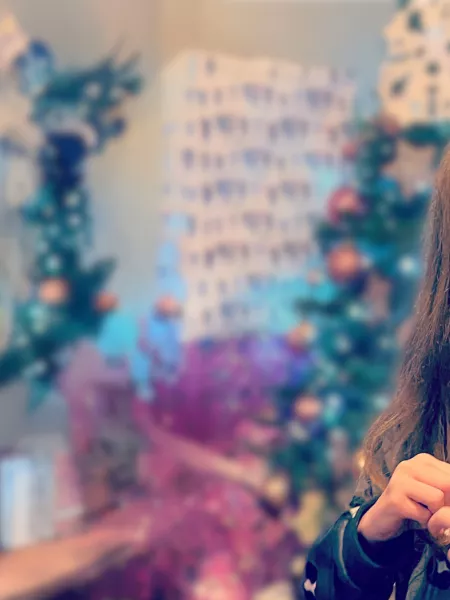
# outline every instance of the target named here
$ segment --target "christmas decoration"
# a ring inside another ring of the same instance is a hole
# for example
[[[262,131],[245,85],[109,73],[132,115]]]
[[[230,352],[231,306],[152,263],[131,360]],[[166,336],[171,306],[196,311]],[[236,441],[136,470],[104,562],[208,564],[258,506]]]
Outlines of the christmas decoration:
[[[313,324],[306,322],[300,324],[287,334],[287,341],[289,345],[293,348],[305,349],[314,341],[316,334],[316,330]]]
[[[56,305],[64,303],[68,298],[70,291],[66,281],[62,279],[48,279],[42,281],[39,286],[39,298],[43,303]]]
[[[350,216],[356,217],[361,216],[364,212],[364,206],[360,197],[354,189],[350,187],[343,187],[334,192],[329,200],[328,209],[330,220],[334,223],[338,223],[343,218]]]
[[[327,258],[328,271],[330,275],[336,282],[344,284],[354,281],[362,274],[365,268],[365,261],[362,255],[352,243],[347,242],[338,246],[331,251]]]
[[[410,315],[416,290],[421,276],[421,233],[433,185],[434,173],[449,135],[448,124],[424,119],[416,122],[407,113],[404,119],[390,101],[381,115],[359,123],[350,143],[342,149],[347,169],[353,168],[344,187],[340,186],[330,197],[325,217],[316,226],[316,240],[321,257],[315,260],[316,266],[305,274],[305,290],[297,304],[301,324],[313,324],[314,336],[307,344],[313,358],[311,368],[299,384],[276,389],[274,395],[282,441],[271,451],[272,474],[283,473],[288,481],[288,498],[297,498],[303,519],[298,526],[300,538],[307,546],[349,501],[362,467],[360,449],[367,428],[377,414],[389,405],[399,358],[411,330]],[[286,333],[286,338],[303,345],[307,337],[301,328]],[[321,507],[313,517],[308,513],[308,502]],[[299,581],[298,575],[291,575],[294,588]],[[315,521],[314,531],[310,533],[307,525]],[[425,5],[423,12],[434,10]]]
[[[283,473],[278,473],[269,478],[264,485],[261,494],[263,501],[279,510],[283,508],[289,500],[290,488],[290,483],[287,475]]]
[[[294,407],[294,415],[299,421],[303,423],[307,423],[315,420],[319,418],[323,411],[323,407],[321,401],[317,398],[313,396],[302,396],[295,400]]]
[[[118,303],[118,298],[113,294],[106,292],[101,292],[95,300],[95,305],[98,310],[103,313],[112,311],[117,307]]]
[[[177,317],[181,315],[182,311],[181,305],[176,299],[171,296],[164,296],[156,301],[155,310],[160,316],[169,318],[172,317]]]
[[[82,71],[62,71],[57,68],[52,53],[44,43],[30,40],[13,55],[11,82],[19,83],[21,95],[15,90],[21,102],[14,103],[16,111],[25,103],[30,107],[34,136],[24,136],[17,151],[17,144],[6,130],[5,135],[14,151],[35,155],[39,186],[25,202],[17,202],[23,223],[30,230],[35,241],[30,271],[30,284],[27,296],[16,302],[12,332],[6,347],[0,355],[0,386],[24,375],[49,383],[57,372],[57,356],[66,346],[74,344],[78,339],[98,332],[106,313],[115,308],[118,300],[110,294],[102,291],[114,268],[114,261],[107,259],[88,264],[83,255],[92,242],[92,221],[89,196],[84,179],[84,166],[87,159],[104,148],[108,140],[121,134],[124,128],[124,120],[117,114],[126,98],[139,92],[142,82],[135,72],[135,59],[119,65],[114,58],[108,58],[92,68]],[[22,121],[27,121],[21,108]]]

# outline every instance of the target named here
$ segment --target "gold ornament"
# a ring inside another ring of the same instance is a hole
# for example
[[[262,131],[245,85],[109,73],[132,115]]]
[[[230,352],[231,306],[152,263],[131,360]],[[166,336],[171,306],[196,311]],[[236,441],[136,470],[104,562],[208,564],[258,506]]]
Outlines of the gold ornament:
[[[319,418],[323,411],[323,406],[321,401],[317,397],[310,395],[300,396],[295,402],[294,407],[294,414],[297,419],[304,423],[315,421],[318,417]]]
[[[361,254],[352,243],[347,242],[340,245],[333,249],[329,254],[327,258],[327,265],[330,276],[338,283],[349,283],[357,278],[363,271],[365,267],[363,256]]]
[[[289,495],[290,487],[289,479],[285,474],[279,473],[272,476],[264,483],[261,495],[267,502],[274,506],[279,508],[283,507],[286,503]]]
[[[182,312],[182,308],[180,304],[174,297],[168,295],[160,298],[156,303],[155,308],[157,313],[162,316],[170,318],[171,317],[176,317],[180,316]]]
[[[96,308],[101,312],[110,312],[116,309],[118,305],[118,300],[117,296],[109,292],[101,292],[97,297],[95,303]]]
[[[45,279],[40,285],[38,292],[39,298],[41,301],[47,304],[55,305],[64,303],[67,299],[69,295],[69,286],[65,280],[58,278]]]
[[[296,327],[287,334],[287,341],[290,346],[294,348],[305,348],[309,346],[314,340],[316,336],[316,328],[312,324],[305,321]]]
[[[339,223],[342,217],[348,215],[352,215],[356,216],[364,214],[364,205],[359,195],[356,190],[350,187],[345,187],[337,190],[331,197],[328,204],[328,212],[331,222],[335,223]]]

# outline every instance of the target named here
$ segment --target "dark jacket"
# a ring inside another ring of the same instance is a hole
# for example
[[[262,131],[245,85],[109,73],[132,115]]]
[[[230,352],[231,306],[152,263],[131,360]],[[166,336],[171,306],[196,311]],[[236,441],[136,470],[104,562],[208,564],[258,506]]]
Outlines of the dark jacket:
[[[355,496],[348,511],[342,515],[331,529],[313,545],[308,556],[300,597],[304,596],[305,600],[386,600],[392,598],[399,600],[435,600],[443,598],[450,599],[450,566],[443,551],[434,547],[420,530],[411,528],[396,539],[370,546],[357,531],[359,522],[364,513],[376,502],[377,496],[368,485],[363,494]]]

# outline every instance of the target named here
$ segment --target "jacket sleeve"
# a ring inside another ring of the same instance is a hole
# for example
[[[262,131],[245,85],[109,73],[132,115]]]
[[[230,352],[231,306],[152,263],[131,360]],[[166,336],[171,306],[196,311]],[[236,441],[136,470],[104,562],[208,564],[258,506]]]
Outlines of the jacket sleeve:
[[[366,491],[365,497],[355,497],[348,511],[342,515],[330,530],[314,544],[308,555],[305,573],[299,597],[308,600],[388,600],[391,596],[397,576],[404,565],[412,563],[414,551],[414,535],[412,531],[407,531],[396,539],[374,545],[366,542],[358,532],[358,524],[363,515],[376,501],[376,497],[370,498]]]

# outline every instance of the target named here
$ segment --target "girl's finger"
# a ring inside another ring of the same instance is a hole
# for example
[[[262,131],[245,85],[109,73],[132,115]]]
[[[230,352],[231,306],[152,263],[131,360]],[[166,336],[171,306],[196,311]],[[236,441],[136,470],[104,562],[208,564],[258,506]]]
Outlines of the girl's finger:
[[[450,465],[444,465],[449,468],[444,468],[438,463],[432,463],[425,468],[414,469],[411,475],[413,479],[420,482],[438,489],[442,491],[446,496],[450,495]]]
[[[445,504],[445,495],[443,491],[437,488],[417,480],[409,479],[405,484],[404,492],[408,498],[428,509],[431,514],[433,514],[440,510]]]
[[[438,538],[442,533],[444,531],[450,528],[450,507],[446,506],[437,511],[430,519],[427,526],[430,533],[433,537]]]
[[[429,521],[433,514],[425,507],[409,498],[405,498],[404,503],[404,510],[403,514],[405,519],[416,522],[423,528],[426,528]]]

